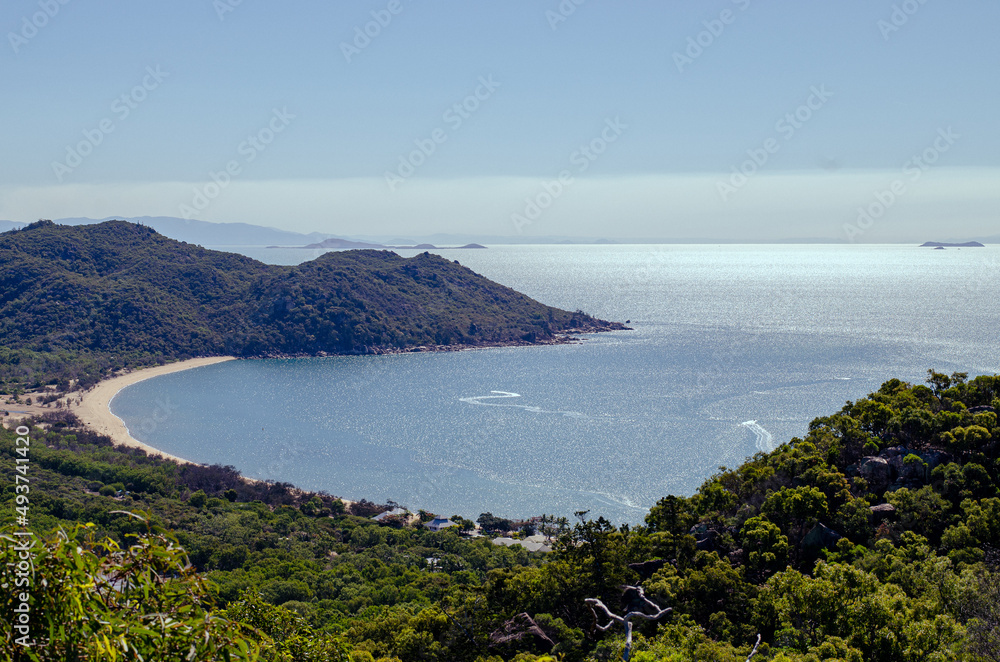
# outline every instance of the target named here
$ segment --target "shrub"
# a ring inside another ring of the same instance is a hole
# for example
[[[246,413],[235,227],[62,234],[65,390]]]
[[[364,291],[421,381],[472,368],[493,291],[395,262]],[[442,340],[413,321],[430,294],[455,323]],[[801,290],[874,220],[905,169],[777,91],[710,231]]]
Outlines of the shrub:
[[[202,490],[198,490],[190,495],[188,499],[188,504],[199,509],[205,506],[208,499],[206,493]]]
[[[20,589],[29,597],[32,646],[28,650],[17,642],[16,618],[14,593],[10,590],[0,605],[0,622],[8,636],[0,640],[0,660],[27,659],[43,662],[73,660],[92,662],[120,659],[143,659],[161,662],[216,659],[255,660],[255,646],[241,635],[237,625],[208,611],[211,601],[206,582],[196,574],[174,538],[155,532],[140,536],[126,549],[109,539],[93,540],[89,523],[69,533],[57,529],[44,537],[32,548],[34,573],[30,586]],[[17,564],[21,561],[15,529],[9,527],[0,532],[0,584],[13,587],[17,578]]]

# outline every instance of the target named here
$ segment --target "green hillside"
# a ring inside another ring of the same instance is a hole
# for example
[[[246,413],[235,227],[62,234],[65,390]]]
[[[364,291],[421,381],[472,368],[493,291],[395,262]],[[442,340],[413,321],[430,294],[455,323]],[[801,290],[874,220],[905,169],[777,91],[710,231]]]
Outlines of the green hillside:
[[[73,227],[42,221],[0,236],[0,387],[9,390],[77,379],[88,385],[111,370],[171,360],[214,355],[256,356],[378,353],[428,345],[469,346],[553,341],[559,332],[620,329],[624,326],[549,307],[478,275],[455,262],[426,253],[407,260],[389,251],[353,251],[330,253],[298,266],[270,266],[237,254],[213,251],[166,238],[147,227],[120,221]]]
[[[1000,659],[1000,464],[1000,376],[931,375],[926,386],[890,380],[876,392],[812,423],[807,435],[709,478],[693,496],[665,496],[650,512],[643,526],[614,526],[601,519],[568,525],[551,519],[523,523],[558,538],[550,555],[459,535],[455,528],[436,533],[392,519],[380,525],[369,518],[378,509],[364,502],[345,511],[343,502],[324,494],[303,494],[281,484],[244,484],[232,468],[180,466],[77,429],[68,413],[54,414],[30,431],[31,452],[19,452],[13,431],[0,431],[0,518],[11,523],[19,511],[18,462],[30,456],[30,528],[48,541],[36,548],[32,621],[44,644],[34,650],[45,660],[131,659],[124,649],[158,660],[252,659],[255,646],[263,660],[369,662],[608,662],[621,660],[625,640],[620,626],[604,631],[585,601],[594,597],[621,614],[624,585],[641,585],[650,601],[672,610],[653,623],[637,620],[632,662],[743,662],[759,634],[763,638],[753,662],[983,662]],[[14,583],[18,558],[8,536],[0,566],[0,582]],[[9,633],[15,618],[13,591],[0,601],[0,619]],[[107,576],[126,578],[138,588],[128,596],[107,589]],[[0,643],[0,658],[15,659],[10,638]],[[65,539],[48,533],[61,526],[71,534]],[[165,634],[159,614],[175,619]],[[118,657],[101,650],[107,636]],[[482,515],[478,520],[497,526],[498,518]],[[127,513],[144,512],[149,524]]]

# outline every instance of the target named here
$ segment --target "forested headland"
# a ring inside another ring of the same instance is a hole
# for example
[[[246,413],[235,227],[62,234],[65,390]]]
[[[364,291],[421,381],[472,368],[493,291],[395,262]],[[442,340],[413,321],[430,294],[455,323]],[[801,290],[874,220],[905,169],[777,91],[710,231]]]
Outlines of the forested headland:
[[[402,518],[370,519],[383,508],[364,502],[349,507],[328,495],[304,493],[280,483],[245,483],[231,467],[182,466],[121,448],[76,426],[70,414],[60,411],[30,425],[31,529],[48,542],[37,544],[31,598],[37,659],[220,659],[479,662],[621,660],[624,634],[585,601],[598,598],[614,613],[644,608],[624,586],[639,586],[656,608],[671,609],[653,622],[636,619],[632,661],[744,661],[761,635],[753,660],[905,662],[1000,659],[1000,581],[996,566],[1000,535],[1000,427],[1000,376],[930,373],[926,385],[889,380],[879,390],[811,423],[807,434],[733,468],[722,468],[690,496],[664,496],[639,526],[618,526],[580,514],[579,521],[525,520],[521,525],[553,535],[555,550],[547,554],[494,545],[485,537],[469,537],[454,527],[438,533]],[[13,521],[18,506],[16,434],[5,430],[0,435],[4,521]],[[2,603],[5,657],[13,656],[14,592],[6,591]],[[2,582],[9,587],[17,580],[13,529],[7,529]],[[479,521],[498,532],[510,524],[486,514]]]
[[[67,226],[42,221],[0,235],[0,393],[16,393],[53,384],[65,393],[71,386],[86,388],[116,371],[195,357],[230,355],[240,357],[370,354],[420,348],[432,349],[557,342],[564,334],[622,329],[623,325],[547,306],[439,256],[425,252],[407,260],[390,251],[360,250],[328,253],[297,266],[268,265],[238,254],[215,251],[167,238],[147,227],[118,220],[83,226]]]

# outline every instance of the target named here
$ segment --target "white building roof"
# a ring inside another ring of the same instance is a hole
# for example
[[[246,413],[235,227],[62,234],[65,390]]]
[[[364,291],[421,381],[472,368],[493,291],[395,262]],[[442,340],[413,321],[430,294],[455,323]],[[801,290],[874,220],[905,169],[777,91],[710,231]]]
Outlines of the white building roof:
[[[397,507],[392,510],[384,512],[371,518],[374,520],[380,522],[388,517],[404,515],[408,514],[407,510],[403,508]]]
[[[493,544],[507,546],[519,545],[531,552],[535,552],[539,551],[546,552],[551,552],[552,550],[550,546],[538,540],[531,540],[536,537],[532,535],[529,539],[519,540],[507,537],[499,537],[492,540]]]
[[[449,527],[453,526],[457,526],[457,524],[449,519],[439,518],[435,518],[434,520],[427,524],[427,528],[434,530],[438,530]]]

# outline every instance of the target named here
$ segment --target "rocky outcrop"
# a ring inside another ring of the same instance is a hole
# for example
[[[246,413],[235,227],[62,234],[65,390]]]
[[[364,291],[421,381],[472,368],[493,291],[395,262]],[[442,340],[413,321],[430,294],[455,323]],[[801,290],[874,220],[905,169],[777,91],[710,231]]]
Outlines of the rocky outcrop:
[[[892,482],[895,476],[893,468],[885,458],[877,456],[869,456],[863,458],[858,465],[857,469],[860,476],[868,482],[870,489],[876,492],[884,491]]]
[[[946,452],[934,449],[918,452],[904,446],[895,446],[883,450],[876,456],[864,456],[858,463],[848,469],[853,473],[865,479],[873,491],[879,492],[906,487],[917,487],[927,482],[931,472],[935,467],[952,461],[951,455]],[[921,461],[905,460],[910,455],[918,457]]]
[[[873,525],[877,526],[883,522],[896,520],[896,510],[893,505],[886,503],[870,507],[871,517]]]
[[[667,564],[667,561],[663,559],[659,559],[655,560],[650,560],[639,563],[634,563],[628,564],[629,569],[635,572],[644,580],[648,579]]]
[[[713,551],[715,548],[715,540],[720,535],[718,531],[709,528],[703,524],[699,524],[694,526],[690,529],[689,533],[696,538],[696,548],[701,551]]]

